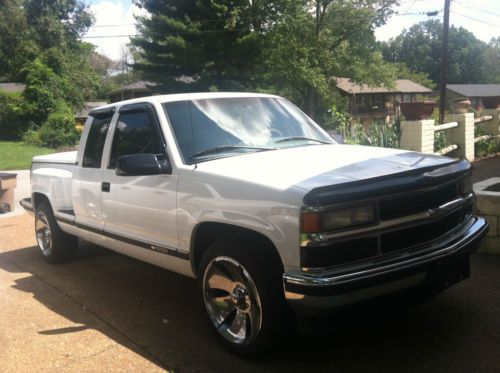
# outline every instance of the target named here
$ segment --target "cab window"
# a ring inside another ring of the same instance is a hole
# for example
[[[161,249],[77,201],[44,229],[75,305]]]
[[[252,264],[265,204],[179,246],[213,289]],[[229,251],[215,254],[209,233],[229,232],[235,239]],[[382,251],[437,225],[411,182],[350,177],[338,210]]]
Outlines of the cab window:
[[[85,147],[82,163],[82,167],[87,168],[100,168],[103,151],[106,137],[113,115],[113,111],[104,115],[96,115],[90,124],[90,128]]]
[[[109,168],[115,168],[119,157],[126,155],[142,153],[165,154],[165,148],[164,143],[153,113],[149,110],[141,109],[137,110],[126,111],[120,114],[114,134],[110,157]]]

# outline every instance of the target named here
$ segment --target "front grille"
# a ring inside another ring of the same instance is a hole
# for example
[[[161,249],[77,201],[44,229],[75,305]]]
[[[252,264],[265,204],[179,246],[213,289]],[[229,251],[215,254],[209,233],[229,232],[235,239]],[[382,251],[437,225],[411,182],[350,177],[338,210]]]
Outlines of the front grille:
[[[423,224],[416,226],[387,233],[381,234],[381,253],[384,254],[401,250],[434,240],[454,228],[463,221],[464,217],[463,211],[458,211],[445,217],[441,221]]]
[[[309,268],[326,267],[353,262],[363,259],[375,257],[378,255],[377,243],[378,237],[364,237],[357,239],[353,239],[326,245],[324,246],[302,248],[301,253],[301,257],[302,265]]]
[[[303,268],[321,268],[341,266],[357,262],[378,260],[388,256],[400,255],[398,253],[410,251],[416,253],[427,248],[431,242],[436,240],[448,233],[465,221],[472,213],[473,204],[469,203],[437,221],[415,222],[411,225],[399,225],[389,230],[379,231],[373,231],[362,236],[338,238],[330,241],[301,247],[301,262]],[[453,183],[427,192],[415,192],[410,195],[388,199],[379,202],[379,216],[381,221],[385,221],[419,213],[436,208],[459,197],[457,184]]]
[[[431,209],[457,198],[458,194],[457,190],[458,190],[456,182],[431,191],[415,193],[410,195],[386,200],[380,202],[379,214],[381,220],[388,220],[421,212]]]

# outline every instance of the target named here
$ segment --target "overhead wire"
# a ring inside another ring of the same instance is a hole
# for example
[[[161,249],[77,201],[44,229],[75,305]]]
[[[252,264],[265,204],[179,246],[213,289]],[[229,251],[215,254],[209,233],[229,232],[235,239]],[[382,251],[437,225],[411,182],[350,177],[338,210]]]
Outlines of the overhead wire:
[[[249,30],[245,28],[246,29],[231,29],[209,30],[187,31],[171,32],[163,33],[163,35],[167,35],[173,36],[177,35],[190,34],[217,33],[244,31]],[[133,37],[141,35],[139,34],[122,34],[118,35],[91,35],[81,37],[87,39],[112,38],[129,37]],[[434,12],[417,12],[413,13],[395,14],[393,16],[406,16],[427,15]],[[125,24],[121,25],[117,24],[109,25],[95,25],[95,27],[115,27],[136,26],[140,24]],[[351,21],[357,21],[374,19],[377,17],[371,16],[363,16],[365,17],[350,18]],[[328,22],[322,22],[321,25],[328,24]],[[214,20],[205,20],[208,21],[216,21]],[[156,24],[163,24],[158,22]]]

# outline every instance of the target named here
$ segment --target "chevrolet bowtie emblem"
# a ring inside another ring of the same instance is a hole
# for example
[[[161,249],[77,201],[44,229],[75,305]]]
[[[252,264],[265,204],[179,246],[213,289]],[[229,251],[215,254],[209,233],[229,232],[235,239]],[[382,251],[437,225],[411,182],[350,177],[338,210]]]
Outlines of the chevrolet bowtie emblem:
[[[444,209],[438,208],[434,209],[429,209],[426,213],[428,218],[433,221],[437,221],[442,219],[445,215],[445,213]]]

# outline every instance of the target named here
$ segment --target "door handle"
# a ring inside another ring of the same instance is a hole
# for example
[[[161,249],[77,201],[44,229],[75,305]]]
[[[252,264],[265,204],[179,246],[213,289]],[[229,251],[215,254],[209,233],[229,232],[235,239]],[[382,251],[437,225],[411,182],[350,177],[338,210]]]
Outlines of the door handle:
[[[104,192],[110,192],[110,183],[108,182],[102,182],[101,186],[101,190]]]

